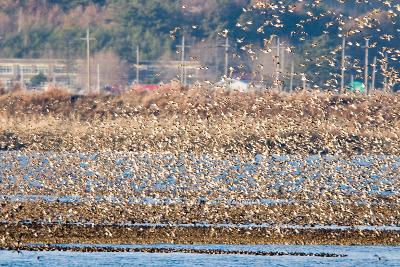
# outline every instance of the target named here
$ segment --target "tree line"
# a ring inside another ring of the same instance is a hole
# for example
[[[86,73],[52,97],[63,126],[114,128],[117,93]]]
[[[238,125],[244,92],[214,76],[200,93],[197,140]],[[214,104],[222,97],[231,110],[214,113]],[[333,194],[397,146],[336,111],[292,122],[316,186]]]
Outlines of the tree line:
[[[181,39],[182,35],[190,36],[192,46],[205,40],[211,40],[230,36],[232,53],[240,55],[248,66],[252,55],[247,52],[263,47],[274,36],[279,36],[289,52],[297,52],[297,56],[291,56],[298,67],[298,71],[306,71],[312,80],[327,79],[336,66],[325,65],[323,76],[317,69],[314,59],[328,54],[332,61],[338,61],[340,53],[331,54],[341,43],[338,33],[353,22],[349,17],[362,18],[375,9],[383,8],[382,3],[371,1],[366,5],[348,2],[339,6],[336,0],[321,1],[319,5],[312,4],[316,1],[304,1],[300,6],[296,0],[278,1],[222,0],[73,0],[3,0],[0,9],[0,56],[20,58],[28,57],[37,58],[42,57],[83,58],[85,51],[85,44],[81,39],[85,34],[86,28],[90,27],[94,40],[91,52],[113,51],[123,60],[129,63],[134,63],[136,59],[135,47],[140,44],[142,59],[151,60],[176,57],[176,51]],[[395,47],[399,42],[396,31],[392,24],[393,20],[400,23],[398,17],[390,20],[382,18],[379,25],[382,31],[395,36],[389,43],[380,39],[376,32],[369,28],[349,38],[355,42],[361,42],[368,35],[378,43],[370,50],[376,54],[388,45]],[[355,49],[351,54],[355,58],[361,58],[364,51]],[[256,8],[260,2],[270,4],[269,8]],[[344,15],[342,23],[336,16],[339,12]],[[280,6],[285,6],[284,12],[279,12]],[[316,42],[319,49],[314,49]],[[332,26],[326,26],[333,21]]]

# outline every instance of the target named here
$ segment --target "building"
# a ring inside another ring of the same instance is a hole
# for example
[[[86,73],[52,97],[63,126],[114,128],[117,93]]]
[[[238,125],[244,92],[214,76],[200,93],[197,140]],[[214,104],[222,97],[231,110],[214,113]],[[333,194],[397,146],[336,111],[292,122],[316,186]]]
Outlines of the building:
[[[10,89],[16,84],[23,84],[24,87],[29,88],[33,77],[41,73],[47,78],[48,83],[53,83],[60,86],[67,86],[69,87],[75,83],[77,78],[77,72],[74,64],[68,64],[67,60],[51,59],[0,59],[0,81],[6,89]],[[42,84],[41,88],[43,88]]]
[[[53,59],[0,59],[0,80],[1,86],[8,90],[12,89],[16,85],[21,85],[28,90],[36,89],[43,90],[49,87],[46,85],[53,85],[77,92],[87,89],[87,76],[86,61],[78,59],[73,60]],[[140,83],[144,84],[148,83],[152,84],[160,82],[167,83],[183,74],[182,80],[187,84],[191,84],[200,79],[199,71],[202,67],[200,63],[196,61],[186,61],[183,66],[182,61],[142,61],[139,66],[140,72]],[[91,86],[102,88],[109,86],[119,87],[127,85],[137,77],[131,77],[116,65],[111,65],[106,62],[97,63],[92,61],[91,76]],[[46,75],[47,81],[39,86],[31,84],[33,78],[40,74]]]

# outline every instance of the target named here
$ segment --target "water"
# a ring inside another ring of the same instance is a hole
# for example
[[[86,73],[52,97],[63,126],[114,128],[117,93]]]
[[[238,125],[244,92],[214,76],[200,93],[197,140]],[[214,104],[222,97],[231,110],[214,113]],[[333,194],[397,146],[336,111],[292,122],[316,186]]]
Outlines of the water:
[[[12,251],[0,251],[0,266],[90,266],[388,266],[400,266],[400,247],[376,246],[315,246],[261,245],[255,246],[233,245],[171,245],[159,244],[161,245],[135,246],[124,246],[127,247],[145,247],[178,248],[209,249],[264,251],[284,251],[288,252],[327,253],[346,254],[346,257],[337,257],[327,258],[311,256],[260,256],[238,255],[218,255],[174,253],[167,254],[161,253],[142,253],[102,252],[87,253],[79,252],[31,252],[23,251],[19,253]]]
[[[391,197],[398,203],[400,183],[398,174],[400,167],[400,157],[392,156],[356,156],[346,159],[330,156],[256,156],[252,158],[233,157],[225,160],[215,159],[206,155],[201,156],[185,155],[180,156],[126,153],[33,153],[5,152],[0,154],[0,201],[33,202],[39,201],[68,203],[79,203],[88,201],[109,202],[117,202],[121,199],[133,203],[147,203],[158,204],[181,203],[187,201],[182,194],[189,191],[198,199],[204,201],[211,205],[218,205],[223,202],[230,205],[247,204],[273,205],[279,203],[305,202],[311,203],[327,192],[344,196],[341,200],[327,199],[336,202],[345,203],[357,201],[375,203],[377,197]],[[296,246],[274,245],[253,246],[233,245],[163,245],[155,245],[164,248],[184,248],[286,252],[329,253],[344,254],[348,256],[339,258],[325,258],[313,256],[270,256],[187,254],[183,253],[103,252],[86,253],[80,252],[30,252],[0,251],[0,266],[124,266],[128,265],[143,266],[351,266],[400,266],[400,247],[376,246]],[[290,198],[280,199],[285,192],[290,196],[302,193],[309,194],[306,199]],[[231,193],[243,193],[243,198],[240,203],[235,199],[231,199]],[[380,226],[393,230],[399,230],[398,225]],[[375,229],[379,226],[356,226],[356,228]],[[203,200],[204,196],[212,193],[217,197]],[[307,228],[308,226],[286,225],[290,228]],[[316,226],[323,228],[339,228],[343,226]],[[354,200],[346,197],[357,195],[363,196]],[[250,224],[242,227],[257,227]],[[159,194],[155,198],[153,192]]]
[[[400,181],[398,177],[400,168],[400,157],[384,155],[356,156],[348,158],[333,156],[256,155],[252,157],[232,156],[226,159],[218,159],[208,155],[199,155],[185,154],[179,155],[124,152],[81,153],[65,152],[24,152],[0,152],[0,200],[29,201],[45,200],[51,202],[80,202],[95,201],[162,204],[181,203],[192,201],[184,192],[189,192],[198,201],[205,201],[209,204],[269,204],[294,201],[290,198],[280,199],[283,194],[294,196],[307,196],[307,200],[320,199],[329,193],[334,195],[349,196],[359,195],[372,200],[390,197],[396,200],[399,196]],[[236,198],[231,198],[231,194],[240,194],[242,198],[239,202]],[[206,195],[213,195],[214,198],[204,199]]]

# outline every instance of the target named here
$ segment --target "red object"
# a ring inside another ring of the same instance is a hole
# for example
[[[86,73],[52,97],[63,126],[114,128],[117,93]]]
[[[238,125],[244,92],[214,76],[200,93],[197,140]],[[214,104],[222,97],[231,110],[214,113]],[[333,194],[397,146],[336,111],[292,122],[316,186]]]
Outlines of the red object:
[[[157,84],[137,84],[139,85],[134,85],[133,90],[140,92],[147,91],[153,91],[157,90],[161,88],[161,85]]]
[[[132,89],[135,91],[139,92],[150,91],[154,91],[162,89],[168,89],[169,87],[169,85],[153,84],[135,84]]]

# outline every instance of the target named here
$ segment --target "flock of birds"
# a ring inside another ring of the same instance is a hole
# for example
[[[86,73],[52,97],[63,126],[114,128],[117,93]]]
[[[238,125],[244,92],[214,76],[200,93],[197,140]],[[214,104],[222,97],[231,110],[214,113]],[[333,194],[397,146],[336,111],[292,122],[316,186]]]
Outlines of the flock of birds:
[[[400,111],[397,94],[376,94],[368,96],[340,95],[318,92],[303,92],[289,95],[267,92],[227,92],[200,87],[183,90],[164,90],[148,93],[127,93],[120,96],[94,96],[71,98],[63,96],[45,100],[38,97],[32,101],[18,95],[3,97],[2,124],[0,163],[0,221],[35,221],[53,223],[178,223],[226,223],[337,225],[400,225],[400,198],[399,117]],[[374,10],[361,18],[347,17],[333,11],[316,15],[304,9],[309,18],[296,26],[300,29],[290,35],[305,39],[304,25],[327,16],[335,16],[336,20],[326,24],[326,32],[335,23],[340,25],[338,37],[350,37],[365,28],[378,30],[382,13],[394,18],[400,13],[400,6],[394,1],[384,0],[387,10]],[[262,33],[265,27],[284,27],[278,13],[293,12],[300,6],[317,7],[322,1],[286,5],[282,2],[257,1],[252,8],[277,12],[256,31]],[[393,62],[400,54],[400,50],[385,48],[382,55],[389,54]],[[309,60],[319,64],[323,61],[338,60],[323,56]],[[249,21],[235,25],[246,31],[254,23]],[[254,47],[246,43],[242,48],[250,54],[254,53]],[[269,54],[271,39],[265,39],[264,51]],[[395,36],[384,34],[379,38],[391,41]],[[348,39],[347,45],[362,46]],[[229,32],[225,30],[220,34],[227,36]],[[353,25],[345,25],[347,21],[352,21]],[[317,50],[318,42],[311,46]],[[337,49],[330,54],[335,57]]]
[[[368,63],[368,86],[374,75],[379,76],[382,86],[375,86],[385,90],[392,89],[400,80],[398,69],[398,59],[400,55],[400,51],[397,46],[400,29],[399,21],[400,5],[394,0],[332,0],[328,1],[316,0],[305,0],[293,1],[275,0],[273,1],[253,1],[243,8],[243,20],[236,23],[236,29],[223,29],[217,34],[224,38],[232,36],[238,49],[239,53],[233,53],[233,60],[247,57],[258,64],[252,71],[254,77],[262,76],[267,63],[263,61],[263,54],[271,55],[273,63],[277,66],[278,73],[271,73],[278,79],[278,83],[288,82],[290,69],[290,61],[294,60],[295,68],[294,74],[307,82],[314,89],[340,89],[341,83],[341,70],[345,71],[346,81],[350,81],[350,74],[356,79],[364,80],[365,68],[364,48],[370,49],[370,59]],[[229,73],[242,73],[246,63],[229,66]],[[170,32],[171,38],[176,39],[178,35],[184,31],[184,27],[177,27]],[[279,32],[295,23],[295,28],[290,28],[290,33],[279,36]],[[255,35],[263,39],[263,45],[250,41]],[[342,65],[343,38],[345,42],[345,66]],[[321,26],[318,37],[308,32]],[[192,25],[191,30],[200,30],[199,25]],[[281,37],[280,49],[277,50],[277,40]],[[287,54],[287,63],[279,50]],[[190,4],[184,4],[182,9],[190,9]],[[314,81],[315,78],[319,79],[323,76],[325,80]],[[327,76],[322,69],[329,69]],[[372,73],[374,67],[379,74]],[[376,61],[372,60],[375,55]]]
[[[398,95],[380,94],[368,96],[340,96],[330,93],[300,93],[288,95],[281,95],[267,92],[253,93],[237,93],[218,91],[202,87],[186,90],[161,90],[157,92],[138,94],[133,92],[113,97],[82,98],[72,104],[67,95],[47,102],[16,96],[5,97],[2,101],[4,109],[3,122],[0,126],[4,133],[0,137],[0,147],[4,150],[50,151],[133,151],[177,153],[185,152],[197,154],[207,153],[222,158],[228,154],[295,154],[299,155],[322,154],[352,155],[369,153],[399,155],[399,112]]]
[[[400,158],[395,156],[356,156],[348,158],[337,156],[311,156],[307,157],[283,155],[246,157],[233,155],[223,160],[206,154],[199,157],[192,154],[141,153],[125,152],[83,153],[64,152],[60,153],[46,152],[31,152],[27,153],[3,152],[0,159],[1,191],[4,198],[39,196],[41,199],[63,197],[67,201],[111,201],[138,204],[195,204],[199,203],[222,204],[243,204],[250,203],[261,204],[270,202],[285,203],[299,202],[331,201],[348,203],[354,200],[370,202],[385,200],[396,203],[399,199],[399,182],[397,178],[400,170]]]
[[[398,128],[399,114],[398,96],[391,94],[376,94],[364,96],[311,92],[280,94],[268,92],[249,93],[229,92],[194,87],[190,89],[162,90],[150,93],[129,93],[119,96],[83,97],[73,101],[66,95],[50,98],[43,96],[10,95],[3,98],[4,103],[1,145],[5,150],[0,155],[0,188],[3,220],[11,222],[29,221],[71,223],[197,223],[254,224],[347,225],[399,225],[399,176],[400,168]],[[26,115],[24,109],[30,109],[30,114]]]
[[[4,116],[7,129],[1,136],[3,147],[12,148],[0,154],[0,181],[1,201],[4,205],[2,217],[14,221],[123,223],[224,223],[354,225],[399,225],[399,182],[400,160],[398,156],[398,96],[390,94],[377,94],[368,96],[344,95],[340,96],[329,93],[302,93],[285,95],[272,93],[236,93],[193,88],[188,91],[164,91],[140,94],[132,93],[114,97],[85,97],[71,104],[69,98],[64,96],[53,101],[32,101],[19,96],[9,96]],[[28,105],[32,112],[29,119],[15,115]],[[63,107],[74,105],[73,111],[64,113]],[[15,149],[15,144],[23,145],[21,149]]]
[[[60,223],[93,223],[97,224],[112,223],[217,223],[232,224],[243,223],[266,224],[353,225],[400,225],[399,200],[399,188],[400,158],[396,156],[378,155],[345,157],[335,156],[321,156],[265,155],[246,156],[230,155],[224,159],[205,154],[200,156],[188,153],[102,152],[95,153],[63,152],[3,152],[0,157],[0,185],[3,220],[15,222],[28,221]]]

